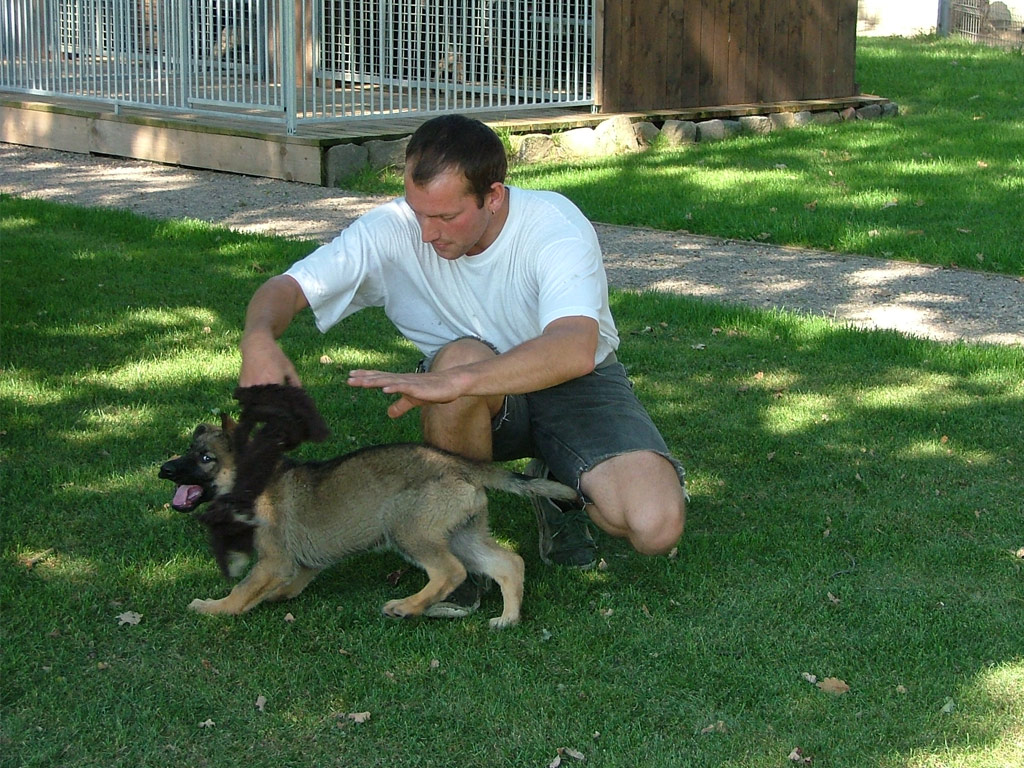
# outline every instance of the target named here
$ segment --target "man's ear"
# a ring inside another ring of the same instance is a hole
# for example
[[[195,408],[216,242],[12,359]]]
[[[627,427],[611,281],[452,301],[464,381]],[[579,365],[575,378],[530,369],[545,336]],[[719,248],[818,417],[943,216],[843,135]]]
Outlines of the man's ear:
[[[221,427],[224,432],[228,434],[231,434],[237,426],[237,424],[228,413],[221,412]]]
[[[507,194],[507,189],[502,182],[493,182],[484,199],[484,204],[490,211],[493,215],[501,209]]]

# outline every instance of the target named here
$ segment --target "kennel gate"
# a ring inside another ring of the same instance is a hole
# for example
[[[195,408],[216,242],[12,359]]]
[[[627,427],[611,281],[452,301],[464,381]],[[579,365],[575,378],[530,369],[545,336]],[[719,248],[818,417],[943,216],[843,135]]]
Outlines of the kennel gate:
[[[243,120],[281,121],[293,133],[301,123],[422,113],[593,104],[594,0],[0,0],[0,91],[171,112],[212,113]]]

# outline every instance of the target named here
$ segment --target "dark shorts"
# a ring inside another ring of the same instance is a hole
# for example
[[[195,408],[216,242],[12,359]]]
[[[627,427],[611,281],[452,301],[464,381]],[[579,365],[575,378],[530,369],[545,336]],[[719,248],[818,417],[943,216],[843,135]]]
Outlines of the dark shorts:
[[[557,480],[580,489],[580,476],[606,459],[636,451],[650,451],[662,456],[672,464],[685,489],[685,473],[683,467],[671,454],[661,434],[636,396],[624,368],[612,354],[590,374],[538,392],[506,396],[502,411],[492,420],[493,458],[497,461],[541,457]]]

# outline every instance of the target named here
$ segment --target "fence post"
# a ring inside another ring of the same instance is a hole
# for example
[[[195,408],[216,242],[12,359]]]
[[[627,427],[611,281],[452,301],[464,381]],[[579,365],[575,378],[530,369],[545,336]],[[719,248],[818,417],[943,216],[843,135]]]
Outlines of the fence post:
[[[296,0],[283,0],[281,5],[283,17],[282,22],[282,44],[281,48],[282,62],[281,75],[282,79],[283,101],[287,134],[292,135],[296,134],[297,118],[297,111],[296,52]]]
[[[937,33],[941,36],[948,36],[951,31],[950,27],[951,15],[951,0],[939,0],[938,5]]]

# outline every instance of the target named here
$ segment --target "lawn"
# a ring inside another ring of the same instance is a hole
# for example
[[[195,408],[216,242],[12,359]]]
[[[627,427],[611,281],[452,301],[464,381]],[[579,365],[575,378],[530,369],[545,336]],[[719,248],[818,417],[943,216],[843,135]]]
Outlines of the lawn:
[[[692,500],[688,530],[674,557],[644,558],[617,541],[600,538],[603,568],[584,574],[543,567],[538,561],[532,513],[522,500],[493,494],[492,515],[497,536],[527,559],[524,623],[502,633],[487,630],[499,596],[487,595],[481,613],[460,621],[387,621],[380,605],[418,587],[423,577],[386,552],[359,555],[326,573],[296,600],[228,620],[197,616],[185,609],[192,598],[226,594],[198,523],[169,509],[172,487],[155,476],[160,462],[183,449],[194,425],[233,407],[243,306],[256,286],[306,252],[309,244],[234,233],[189,221],[152,221],[121,212],[86,210],[0,197],[3,291],[0,399],[2,686],[0,765],[7,766],[524,766],[573,765],[778,767],[801,755],[822,766],[1010,768],[1024,761],[1024,621],[1021,488],[1024,483],[1024,356],[1019,349],[948,345],[838,327],[822,319],[717,306],[685,298],[613,292],[624,361],[671,447],[688,468]],[[335,434],[326,444],[303,446],[298,455],[319,458],[371,443],[417,438],[415,418],[385,419],[386,395],[346,389],[345,372],[356,365],[409,370],[419,355],[375,311],[364,311],[324,338],[305,317],[288,332],[287,347]]]

